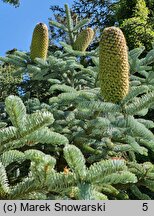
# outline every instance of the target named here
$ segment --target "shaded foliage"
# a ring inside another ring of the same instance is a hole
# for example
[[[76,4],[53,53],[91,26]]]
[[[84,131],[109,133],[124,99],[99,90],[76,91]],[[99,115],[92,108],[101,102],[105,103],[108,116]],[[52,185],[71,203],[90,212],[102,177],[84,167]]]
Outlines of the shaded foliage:
[[[13,4],[16,8],[17,7],[20,5],[20,0],[1,0],[5,3]]]

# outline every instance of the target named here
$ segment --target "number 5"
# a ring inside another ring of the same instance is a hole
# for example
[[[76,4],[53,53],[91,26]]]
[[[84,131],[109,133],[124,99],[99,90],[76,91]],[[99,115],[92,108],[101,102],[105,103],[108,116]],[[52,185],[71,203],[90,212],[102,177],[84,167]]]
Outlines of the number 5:
[[[148,209],[148,203],[143,203],[142,209],[143,211],[147,211]]]

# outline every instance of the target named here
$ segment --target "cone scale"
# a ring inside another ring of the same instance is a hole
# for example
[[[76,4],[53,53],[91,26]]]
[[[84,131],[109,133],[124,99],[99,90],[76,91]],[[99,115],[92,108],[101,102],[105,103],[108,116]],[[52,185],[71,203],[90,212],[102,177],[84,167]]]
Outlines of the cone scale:
[[[34,29],[32,39],[30,50],[30,56],[32,61],[36,58],[41,58],[45,60],[47,55],[48,47],[48,40],[49,42],[48,35],[48,29],[46,25],[42,23],[38,23]]]
[[[101,93],[103,97],[106,102],[110,102],[117,103],[124,99],[125,97],[128,93],[129,89],[129,70],[128,55],[126,41],[122,31],[119,28],[115,27],[109,27],[104,29],[100,42],[99,55],[99,79],[100,83]]]

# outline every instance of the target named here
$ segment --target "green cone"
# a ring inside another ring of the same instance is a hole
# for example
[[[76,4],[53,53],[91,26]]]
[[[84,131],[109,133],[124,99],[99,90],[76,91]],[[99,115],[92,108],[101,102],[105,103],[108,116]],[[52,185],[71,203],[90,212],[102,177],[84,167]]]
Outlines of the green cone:
[[[35,28],[33,33],[31,45],[30,50],[30,56],[32,61],[36,58],[41,58],[45,60],[47,55],[48,47],[48,40],[49,42],[48,33],[48,29],[46,25],[42,23],[38,23]]]
[[[105,101],[110,102],[116,103],[121,101],[128,93],[129,89],[129,68],[128,57],[126,41],[122,31],[119,28],[115,27],[109,27],[104,29],[100,42],[99,55],[99,77],[100,81],[101,93],[104,98]]]
[[[90,44],[93,39],[94,35],[94,31],[90,28],[88,28],[84,30],[78,35],[76,40],[73,45],[73,49],[76,50],[81,51],[85,51]]]

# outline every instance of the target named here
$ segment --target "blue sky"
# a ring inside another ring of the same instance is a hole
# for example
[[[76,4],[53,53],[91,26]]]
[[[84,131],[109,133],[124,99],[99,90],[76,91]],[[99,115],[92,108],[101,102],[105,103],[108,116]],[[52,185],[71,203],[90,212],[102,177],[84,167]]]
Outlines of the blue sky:
[[[0,24],[1,28],[0,35],[0,56],[4,56],[6,51],[15,48],[22,51],[29,51],[33,30],[35,26],[38,22],[42,22],[47,24],[48,26],[48,20],[52,15],[52,11],[50,10],[50,6],[53,5],[58,5],[62,6],[66,3],[68,3],[71,8],[73,1],[74,0],[21,0],[21,5],[17,8],[9,4],[4,3],[0,0]]]

